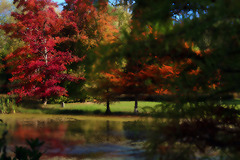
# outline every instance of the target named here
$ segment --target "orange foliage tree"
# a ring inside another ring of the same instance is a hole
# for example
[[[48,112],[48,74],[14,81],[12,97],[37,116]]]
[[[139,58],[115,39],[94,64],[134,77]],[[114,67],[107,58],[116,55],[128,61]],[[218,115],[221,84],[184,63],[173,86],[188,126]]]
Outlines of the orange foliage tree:
[[[207,49],[201,51],[192,43],[191,48],[188,43],[181,38],[178,38],[176,43],[167,43],[169,38],[167,35],[168,29],[161,29],[164,27],[157,25],[147,25],[141,21],[141,15],[144,10],[138,10],[133,13],[133,20],[131,26],[132,30],[129,36],[127,36],[126,41],[119,52],[122,52],[123,58],[125,60],[125,64],[118,69],[114,69],[107,73],[106,74],[110,82],[114,84],[113,91],[119,94],[124,94],[133,96],[135,100],[134,112],[137,113],[137,102],[141,95],[148,94],[169,95],[177,97],[180,95],[186,95],[190,96],[194,93],[197,94],[202,92],[202,84],[204,83],[209,87],[213,87],[218,84],[214,81],[217,79],[204,79],[205,75],[201,75],[201,69],[195,61],[205,55],[210,54],[211,50]],[[170,29],[174,27],[174,23],[169,23],[165,24]],[[184,81],[185,83],[180,83]]]
[[[174,71],[173,67],[162,65],[164,66],[160,67],[156,65],[147,65],[145,64],[141,69],[137,69],[133,72],[128,71],[128,72],[121,71],[120,69],[116,69],[111,71],[111,73],[105,73],[113,87],[112,92],[119,94],[117,95],[125,94],[123,95],[133,96],[134,98],[135,104],[134,109],[134,113],[138,113],[138,101],[140,97],[146,95],[165,94],[169,94],[169,92],[164,85],[164,81],[169,78],[169,79],[174,76]]]
[[[71,72],[78,73],[83,73],[87,80],[82,83],[69,82],[65,84],[70,91],[71,96],[78,98],[85,93],[85,86],[94,86],[95,81],[97,72],[93,73],[93,70],[98,66],[98,60],[106,53],[102,52],[96,51],[100,45],[104,45],[108,43],[112,43],[116,37],[118,33],[118,29],[114,25],[115,15],[114,17],[109,9],[107,1],[103,0],[96,2],[91,1],[87,0],[67,0],[63,12],[67,17],[66,21],[69,21],[74,27],[70,26],[65,28],[62,33],[62,35],[68,34],[71,38],[71,41],[66,41],[58,46],[60,50],[62,48],[67,48],[72,51],[74,55],[80,56],[84,56],[84,60],[83,63],[76,63],[69,66]]]
[[[144,95],[159,94],[169,94],[170,92],[167,88],[166,81],[168,81],[174,77],[176,77],[178,73],[177,65],[173,63],[168,55],[164,57],[160,58],[153,52],[152,45],[156,45],[161,44],[163,37],[159,32],[153,30],[149,25],[144,28],[141,32],[137,22],[132,24],[132,31],[120,50],[118,54],[122,54],[124,56],[120,58],[122,58],[124,63],[120,68],[114,69],[107,73],[104,74],[108,77],[109,81],[114,84],[113,91],[119,95],[122,94],[127,95],[134,98],[135,104],[134,109],[134,113],[138,113],[138,102],[139,98]]]
[[[106,102],[106,114],[111,113],[110,108],[110,101],[114,100],[115,94],[110,90],[113,86],[103,73],[102,71],[113,67],[114,63],[109,59],[105,58],[111,55],[111,51],[110,53],[108,49],[115,43],[119,36],[119,28],[115,24],[117,18],[114,14],[115,10],[112,10],[106,1],[99,1],[99,5],[97,6],[98,10],[96,18],[97,28],[96,33],[96,37],[94,46],[90,50],[90,54],[86,57],[87,61],[86,67],[87,85],[87,90],[91,96],[95,98],[97,102],[101,103],[102,102]]]
[[[176,20],[169,14],[165,15],[160,13],[160,9],[155,12],[150,12],[149,8],[156,8],[154,1],[144,2],[146,1],[139,0],[135,5],[133,12],[132,29],[124,48],[124,58],[127,60],[126,65],[122,71],[123,73],[127,73],[131,75],[135,74],[136,78],[131,78],[133,84],[137,84],[134,80],[140,76],[135,73],[137,73],[149,66],[154,66],[154,68],[168,68],[169,72],[169,76],[165,77],[162,74],[160,69],[158,72],[159,74],[155,76],[155,79],[150,77],[152,84],[147,86],[155,86],[155,88],[159,94],[167,93],[167,94],[172,96],[176,100],[194,98],[204,95],[205,91],[215,87],[218,85],[219,76],[218,72],[212,72],[210,76],[203,67],[205,67],[203,63],[212,53],[212,49],[207,47],[199,48],[200,43],[192,41],[195,37],[191,39],[186,37],[181,37],[181,32],[186,33],[182,30],[183,22],[176,23]],[[158,5],[165,5],[170,9],[176,7],[176,12],[180,14],[178,3],[176,5],[172,6],[171,2],[159,2]],[[143,83],[140,88],[144,91]],[[146,76],[150,74],[145,71]],[[175,11],[171,14],[175,15]],[[136,93],[140,93],[138,89]],[[179,32],[180,35],[176,34]]]

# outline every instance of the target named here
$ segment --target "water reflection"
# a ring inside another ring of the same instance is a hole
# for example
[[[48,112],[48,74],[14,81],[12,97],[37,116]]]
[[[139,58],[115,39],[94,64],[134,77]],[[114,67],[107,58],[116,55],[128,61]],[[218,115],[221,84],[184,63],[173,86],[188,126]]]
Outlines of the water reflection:
[[[232,122],[232,123],[221,120],[223,119],[211,118],[202,118],[200,119],[194,119],[168,120],[156,119],[153,123],[151,128],[152,130],[147,143],[146,142],[146,146],[150,159],[152,158],[168,160],[178,159],[183,160],[198,160],[202,159],[221,160],[231,160],[240,158],[240,126],[239,120]]]
[[[123,121],[99,120],[83,120],[73,119],[63,120],[56,118],[48,118],[41,120],[34,120],[30,118],[30,119],[21,120],[17,119],[14,122],[8,123],[9,136],[8,143],[9,149],[13,151],[15,145],[26,145],[25,140],[32,138],[38,138],[45,142],[42,151],[46,153],[43,159],[66,159],[70,158],[83,159],[144,159],[143,155],[145,151],[137,144],[133,144],[131,139],[128,138],[129,136],[125,134],[126,132],[124,127],[127,122]]]
[[[148,128],[147,121],[128,121],[130,122],[125,122],[123,123],[123,127],[125,135],[125,137],[133,142],[137,142],[141,141],[139,142],[146,140],[148,137],[148,130],[149,132]]]
[[[157,118],[149,120],[142,119],[138,120],[123,121],[107,119],[97,120],[93,118],[83,119],[77,119],[69,117],[64,120],[58,117],[51,118],[35,119],[30,118],[26,119],[18,119],[10,121],[4,120],[8,122],[9,137],[8,141],[10,150],[13,150],[13,145],[25,145],[25,139],[38,138],[46,142],[42,151],[46,153],[43,159],[106,159],[129,160],[133,159],[142,160],[148,159],[153,160],[204,160],[208,159],[215,160],[230,160],[234,159],[238,160],[240,156],[240,121],[238,116],[219,116],[216,114],[213,116],[196,116],[189,118],[174,119],[168,118]],[[6,129],[6,126],[1,126],[0,130]]]

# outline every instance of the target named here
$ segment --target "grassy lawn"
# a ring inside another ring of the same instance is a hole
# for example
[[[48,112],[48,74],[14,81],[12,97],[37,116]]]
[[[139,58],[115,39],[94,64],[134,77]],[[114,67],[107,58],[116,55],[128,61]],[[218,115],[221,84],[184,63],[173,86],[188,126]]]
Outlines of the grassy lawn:
[[[96,114],[104,114],[106,109],[106,107],[105,103],[100,104],[94,103],[66,103],[64,108],[62,108],[60,104],[48,104],[47,106],[35,107],[20,107],[16,108],[16,111],[22,113],[32,113],[39,114],[43,113],[48,114]],[[112,113],[121,115],[122,114],[133,114],[134,108],[134,101],[120,101],[122,102],[118,102],[110,104],[110,108]],[[149,107],[153,107],[156,105],[162,103],[160,102],[155,102],[139,101],[138,104],[139,113],[143,113],[143,108],[147,106]]]
[[[41,105],[37,106],[27,104],[29,105],[21,107],[16,107],[16,112],[19,113],[40,114],[54,114],[75,115],[104,115],[104,114],[106,110],[106,104],[104,103],[100,104],[87,102],[88,103],[66,103],[64,108],[59,104],[49,104],[45,106]],[[122,102],[118,102],[110,104],[110,109],[113,115],[133,115],[134,107],[134,101],[120,101]],[[140,114],[144,112],[143,108],[145,107],[149,107],[150,109],[157,105],[161,104],[161,102],[160,102],[139,101],[138,104],[138,109]],[[228,105],[233,105],[233,104],[237,105],[235,109],[240,109],[240,99],[237,99],[233,100],[223,101],[223,104]],[[175,115],[174,111],[177,114],[179,114],[170,107],[167,107],[165,111],[160,107],[161,108],[157,107],[158,111],[162,112],[162,116],[168,116],[168,113],[172,112]],[[190,111],[186,107],[184,108],[188,110],[188,112],[198,112],[205,111],[200,109],[199,111],[194,111],[198,108],[193,108],[189,107]]]

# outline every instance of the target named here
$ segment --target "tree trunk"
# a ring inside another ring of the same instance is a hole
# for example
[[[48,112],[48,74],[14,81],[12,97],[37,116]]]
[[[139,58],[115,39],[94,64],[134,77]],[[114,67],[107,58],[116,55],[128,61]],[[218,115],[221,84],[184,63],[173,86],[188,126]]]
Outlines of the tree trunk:
[[[47,97],[43,98],[43,104],[46,105],[47,105],[47,98],[45,98]]]
[[[65,104],[66,103],[62,102],[61,107],[64,108],[65,108]]]
[[[46,47],[44,49],[43,58],[44,56],[46,66],[48,66],[48,51]],[[44,41],[45,45],[47,42],[47,40],[45,38]],[[45,34],[45,31],[44,32]]]
[[[139,96],[135,95],[135,100],[134,113],[137,114],[138,112],[138,97]]]
[[[107,107],[105,114],[111,114],[110,107],[110,101],[108,99],[106,103]]]

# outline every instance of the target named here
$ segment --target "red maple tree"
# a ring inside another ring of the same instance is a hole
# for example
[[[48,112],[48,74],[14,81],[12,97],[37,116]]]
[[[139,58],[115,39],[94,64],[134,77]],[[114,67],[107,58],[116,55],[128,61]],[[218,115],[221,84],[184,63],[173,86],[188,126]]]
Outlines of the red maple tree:
[[[61,14],[56,12],[57,5],[49,0],[15,0],[14,3],[18,3],[17,8],[22,8],[20,13],[14,12],[11,15],[17,20],[16,23],[8,24],[1,26],[7,33],[11,34],[11,37],[19,38],[24,41],[26,45],[16,50],[5,58],[8,61],[7,66],[11,68],[10,70],[12,77],[10,80],[13,84],[14,89],[10,92],[13,94],[17,94],[20,98],[25,97],[32,97],[39,98],[45,101],[45,104],[48,97],[55,96],[67,95],[67,90],[59,85],[62,81],[68,80],[73,81],[84,78],[76,75],[67,74],[67,70],[66,66],[74,62],[80,61],[83,59],[71,54],[71,52],[66,49],[65,51],[59,51],[54,48],[59,43],[60,43],[69,39],[69,35],[63,36],[58,36],[61,31],[65,28],[71,26],[72,28],[76,28],[73,23],[66,21],[67,16],[62,16]]]

